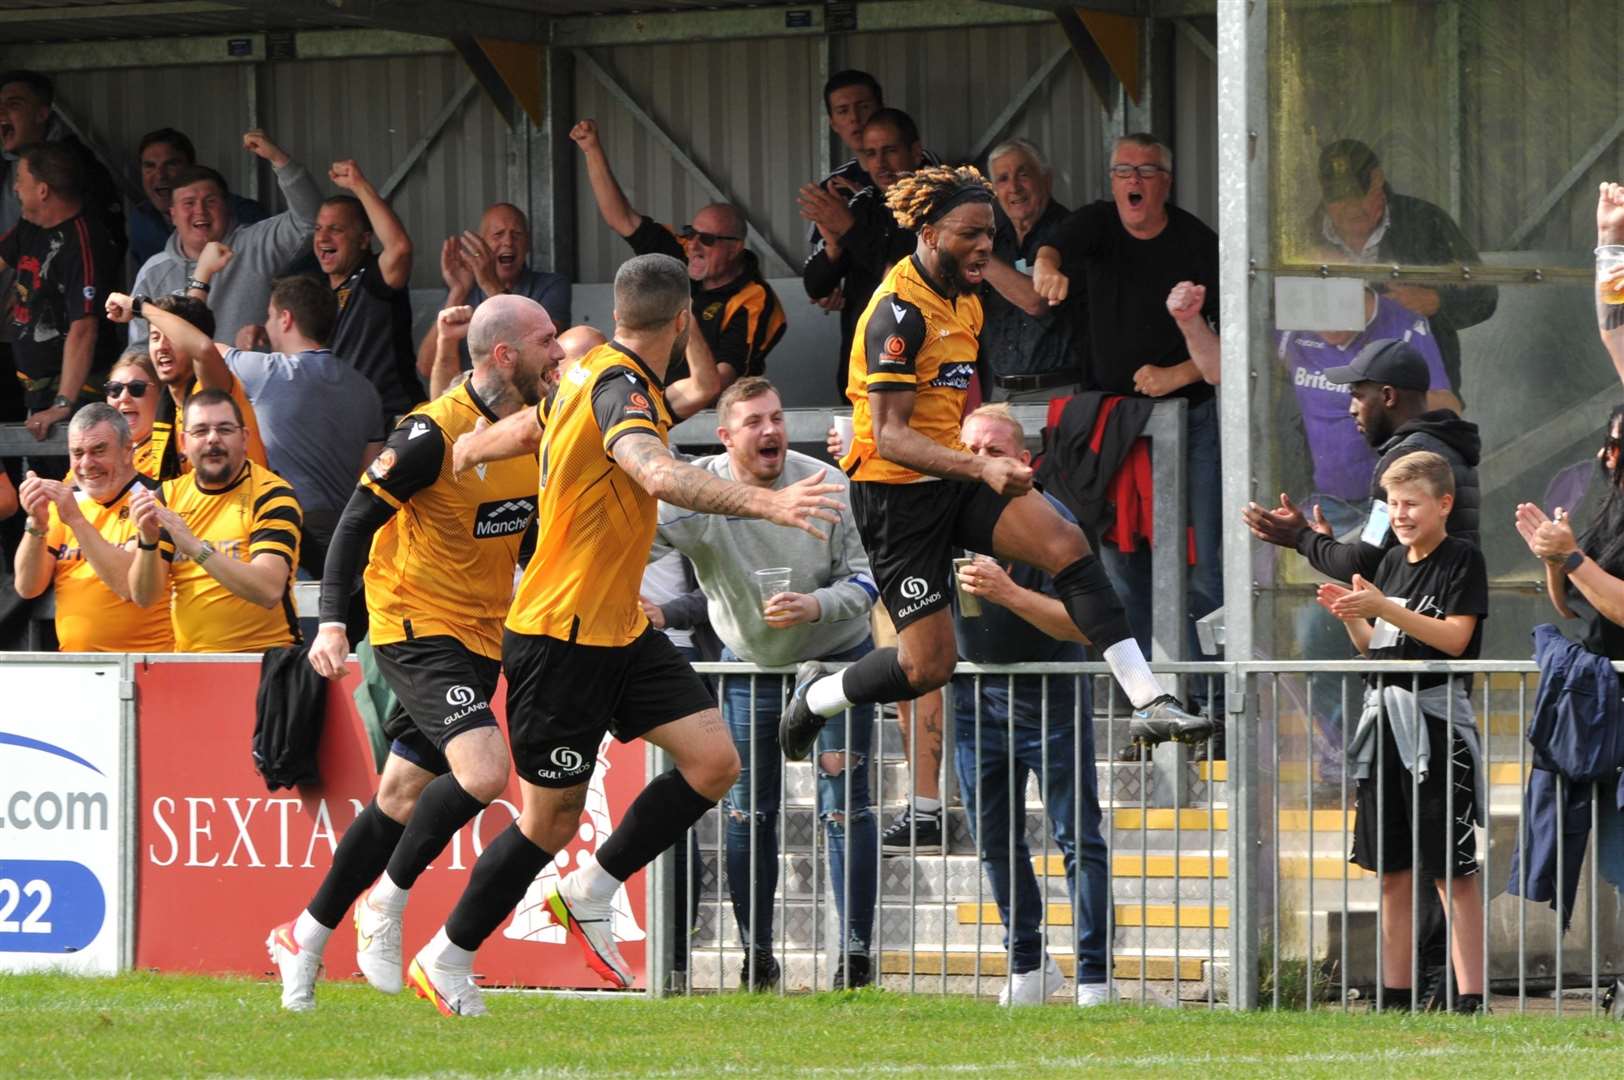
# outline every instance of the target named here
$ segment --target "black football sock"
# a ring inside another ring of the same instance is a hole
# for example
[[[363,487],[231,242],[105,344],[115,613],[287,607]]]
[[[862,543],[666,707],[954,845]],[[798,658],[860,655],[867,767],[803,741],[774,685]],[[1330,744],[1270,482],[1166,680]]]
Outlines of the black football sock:
[[[1073,622],[1095,648],[1102,651],[1132,635],[1125,611],[1097,555],[1090,553],[1061,570],[1054,578],[1056,590]]]
[[[716,802],[694,791],[678,770],[673,768],[650,781],[625,812],[619,824],[596,852],[597,865],[616,880],[623,882],[680,839]]]
[[[526,837],[515,822],[487,846],[472,870],[468,886],[447,919],[444,932],[452,944],[472,952],[497,928],[523,897],[530,885],[554,857]]]
[[[901,702],[915,698],[919,694],[911,685],[899,662],[897,647],[874,649],[844,670],[841,684],[845,697],[854,705]]]
[[[383,813],[373,800],[346,831],[334,852],[331,866],[307,909],[316,921],[329,929],[336,929],[357,897],[382,872],[406,828]]]
[[[389,878],[401,891],[410,889],[420,875],[444,849],[458,829],[476,816],[486,805],[466,792],[450,772],[435,778],[425,787],[418,799],[410,819],[387,864]]]

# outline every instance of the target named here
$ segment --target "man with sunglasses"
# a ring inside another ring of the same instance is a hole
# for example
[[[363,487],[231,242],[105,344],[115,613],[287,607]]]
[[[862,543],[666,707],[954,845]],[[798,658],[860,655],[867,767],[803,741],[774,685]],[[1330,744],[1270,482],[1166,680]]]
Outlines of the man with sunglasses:
[[[635,210],[616,179],[600,142],[596,120],[588,119],[576,123],[569,136],[583,152],[594,197],[604,222],[627,241],[637,254],[664,254],[686,261],[698,328],[714,355],[721,383],[710,393],[710,401],[737,378],[764,373],[766,355],[779,343],[787,326],[781,303],[761,273],[757,256],[745,248],[748,222],[738,206],[716,202],[699,209],[690,224],[678,233]],[[689,375],[685,361],[679,357],[667,375],[667,383]]]
[[[1195,559],[1190,572],[1185,631],[1189,658],[1202,658],[1194,622],[1222,604],[1221,477],[1215,385],[1218,381],[1218,245],[1216,233],[1192,214],[1168,202],[1173,179],[1171,150],[1152,135],[1139,133],[1117,139],[1110,164],[1111,198],[1082,207],[1063,222],[1053,243],[1038,248],[1032,286],[1051,306],[1063,303],[1074,289],[1087,295],[1089,359],[1083,385],[1111,394],[1154,399],[1181,397],[1188,403],[1186,453],[1188,519],[1194,531]],[[1148,549],[1124,550],[1102,543],[1100,556],[1124,602],[1142,650],[1151,648],[1151,556]]]
[[[176,478],[192,468],[177,436],[178,420],[192,394],[202,390],[218,389],[231,395],[244,419],[247,458],[268,469],[268,459],[257,416],[241,381],[232,374],[219,351],[211,348],[186,354],[177,344],[175,337],[184,338],[192,328],[211,340],[216,329],[214,312],[198,297],[172,295],[150,298],[114,293],[107,298],[106,311],[113,323],[129,323],[138,318],[147,323],[148,355],[157,379],[167,392],[159,397],[146,454],[156,462],[156,478],[162,481]],[[229,249],[211,243],[199,260],[199,273],[207,273],[214,264],[229,257]]]
[[[130,565],[128,583],[131,600],[144,607],[169,597],[176,652],[258,653],[295,643],[299,637],[291,587],[300,546],[302,511],[290,485],[268,469],[248,460],[244,417],[230,394],[213,388],[191,395],[184,410],[183,440],[193,471],[163,484],[159,493],[140,488],[130,497],[130,516],[137,530],[135,556]]]

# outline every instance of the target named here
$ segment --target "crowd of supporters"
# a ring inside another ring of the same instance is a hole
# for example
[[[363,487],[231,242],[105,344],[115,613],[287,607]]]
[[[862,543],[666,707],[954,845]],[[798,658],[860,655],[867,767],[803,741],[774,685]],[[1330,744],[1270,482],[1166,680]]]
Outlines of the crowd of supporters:
[[[505,294],[529,297],[544,309],[571,359],[602,342],[590,327],[571,328],[571,281],[533,265],[525,212],[507,202],[465,209],[477,226],[442,240],[439,267],[446,291],[435,327],[415,342],[409,288],[416,248],[409,233],[358,161],[307,163],[259,130],[243,133],[240,148],[274,170],[282,210],[231,192],[221,170],[198,160],[191,138],[172,127],[145,134],[127,166],[146,197],[126,207],[107,165],[64,129],[53,113],[52,81],[30,70],[0,74],[0,421],[20,421],[38,441],[66,429],[67,449],[10,461],[0,475],[0,520],[15,519],[8,535],[15,594],[34,599],[55,587],[55,639],[62,651],[263,653],[298,648],[302,633],[293,582],[330,574],[335,532],[356,483],[398,467],[390,437],[410,438],[413,410],[467,379],[471,312]],[[1139,437],[1157,401],[1184,401],[1191,571],[1185,607],[1188,655],[1202,655],[1194,624],[1223,602],[1217,233],[1173,201],[1174,160],[1169,146],[1147,133],[1118,139],[1108,164],[1109,198],[1073,209],[1052,197],[1054,172],[1043,148],[1023,137],[1000,141],[980,164],[997,197],[990,258],[979,275],[962,445],[978,455],[1022,456],[1028,434],[1007,410],[984,403],[1071,400],[1052,411],[1055,429],[1043,473],[1058,507],[1099,543],[1136,638],[1150,652],[1149,480]],[[1248,506],[1244,520],[1258,538],[1298,551],[1338,584],[1308,610],[1299,640],[1306,656],[1475,657],[1488,611],[1478,520],[1476,427],[1462,418],[1461,331],[1493,314],[1494,286],[1388,284],[1367,294],[1365,329],[1280,333],[1279,355],[1297,395],[1313,482],[1275,508]],[[678,421],[719,401],[717,440],[725,451],[700,463],[728,479],[774,487],[817,471],[815,459],[789,450],[773,363],[792,311],[764,276],[744,209],[726,202],[695,207],[686,225],[657,222],[634,207],[651,192],[626,192],[592,118],[570,130],[603,224],[627,241],[630,253],[667,253],[686,264],[694,319],[710,360],[677,354],[666,378]],[[828,544],[785,545],[734,521],[663,512],[641,610],[695,658],[852,661],[889,633],[864,552],[854,532],[835,530]],[[823,88],[830,129],[853,157],[829,175],[791,192],[808,224],[807,299],[841,326],[830,368],[842,395],[860,354],[903,351],[924,327],[862,316],[891,267],[914,258],[920,239],[896,194],[899,179],[942,162],[930,134],[860,70],[834,74]],[[827,730],[817,746],[832,879],[842,884],[842,986],[870,980],[876,846],[901,853],[942,845],[941,700],[904,705],[914,794],[907,815],[881,838],[862,776],[870,746],[867,730]],[[1439,207],[1398,192],[1367,144],[1343,139],[1322,149],[1317,177],[1324,198],[1306,233],[1330,261],[1449,264],[1476,260],[1463,233]],[[748,953],[742,979],[749,986],[778,978],[770,948],[773,881],[750,879],[743,855],[775,831],[780,787],[775,690],[753,702],[740,684],[723,707],[748,772],[727,797],[730,887]],[[1018,790],[971,725],[978,690],[959,686],[956,763],[964,786],[980,785],[987,869],[1007,920],[1012,896],[1035,893],[1024,850],[1012,859],[1001,837],[1008,800],[1024,790],[1024,769],[1093,755],[1087,724],[1057,733],[1037,721],[1037,690],[1016,684],[980,704],[1024,733]],[[958,580],[962,594],[1019,617],[995,632],[973,612],[957,610],[960,657],[990,663],[1083,656],[1050,580],[1029,567],[970,561]],[[1618,653],[1612,537],[1530,507],[1518,527],[1550,569],[1550,590],[1561,614],[1577,591],[1599,612],[1593,648]],[[1080,859],[1078,1002],[1104,977],[1104,848],[1092,770],[1047,785],[1063,789],[1049,810],[1069,868]],[[1042,1000],[1059,977],[1030,925],[1013,926],[1017,1003]],[[1437,877],[1450,857],[1460,878],[1478,865],[1458,837],[1422,861]],[[322,607],[342,612],[349,645],[367,632],[356,591]],[[1601,243],[1612,243],[1619,192],[1603,190]],[[1454,926],[1473,956],[1471,897]],[[758,593],[757,570],[783,570],[781,588]],[[1355,859],[1373,860],[1374,833],[1357,839]],[[1615,476],[1616,430],[1602,453],[1608,477]],[[1609,308],[1601,309],[1608,349],[1619,355]],[[517,336],[479,345],[523,351]],[[1463,992],[1482,992],[1468,967]]]

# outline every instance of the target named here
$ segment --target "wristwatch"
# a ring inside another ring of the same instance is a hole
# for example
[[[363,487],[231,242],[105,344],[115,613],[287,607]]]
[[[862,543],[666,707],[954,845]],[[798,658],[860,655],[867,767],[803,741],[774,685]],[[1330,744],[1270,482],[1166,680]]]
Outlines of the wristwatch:
[[[53,399],[52,408],[59,408],[72,409],[73,401],[64,395],[59,394]]]
[[[141,294],[136,294],[131,297],[131,313],[133,318],[142,318],[143,306],[149,301],[149,297]]]
[[[193,561],[200,566],[206,563],[216,552],[216,550],[210,541],[204,540],[201,544],[198,552]]]
[[[1568,555],[1562,566],[1563,571],[1567,574],[1571,574],[1575,571],[1582,565],[1586,558],[1585,552],[1577,549]]]

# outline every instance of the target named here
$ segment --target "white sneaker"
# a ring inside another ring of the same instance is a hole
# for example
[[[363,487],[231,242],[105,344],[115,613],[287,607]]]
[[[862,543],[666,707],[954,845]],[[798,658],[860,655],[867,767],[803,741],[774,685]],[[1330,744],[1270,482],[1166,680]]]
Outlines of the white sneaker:
[[[279,968],[282,981],[281,1005],[283,1009],[296,1012],[314,1011],[315,1007],[314,985],[322,967],[320,954],[301,949],[293,935],[294,923],[290,921],[274,928],[265,941],[270,960]]]
[[[555,920],[569,932],[579,937],[588,966],[608,983],[619,988],[629,987],[633,982],[629,967],[619,952],[612,933],[613,910],[610,902],[593,900],[577,887],[578,873],[571,872],[546,894],[546,902]]]
[[[1110,1004],[1113,999],[1106,982],[1081,984],[1076,985],[1075,1002],[1077,1007],[1084,1008]]]
[[[415,993],[435,1006],[444,1017],[474,1017],[486,1015],[488,1011],[484,1003],[481,990],[473,980],[471,970],[458,969],[441,963],[438,957],[429,956],[429,948],[425,947],[410,963],[407,977]]]
[[[1052,956],[1045,954],[1043,967],[1030,972],[1016,973],[1007,981],[999,996],[999,1004],[1003,1006],[1023,1006],[1043,1004],[1047,997],[1062,989],[1065,979]]]
[[[377,910],[368,903],[368,894],[363,894],[354,906],[354,923],[357,937],[356,952],[357,963],[370,985],[381,992],[394,995],[402,989],[402,920]]]

